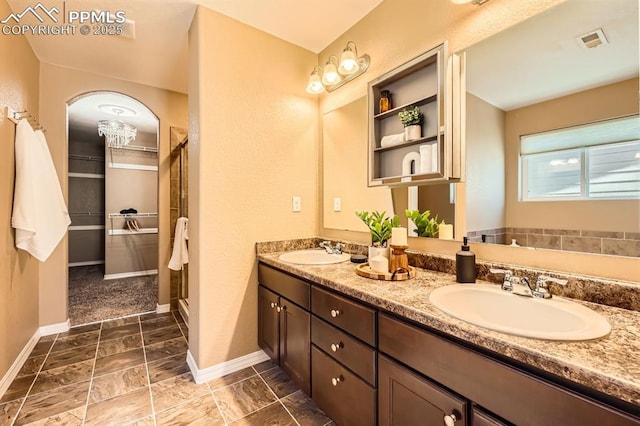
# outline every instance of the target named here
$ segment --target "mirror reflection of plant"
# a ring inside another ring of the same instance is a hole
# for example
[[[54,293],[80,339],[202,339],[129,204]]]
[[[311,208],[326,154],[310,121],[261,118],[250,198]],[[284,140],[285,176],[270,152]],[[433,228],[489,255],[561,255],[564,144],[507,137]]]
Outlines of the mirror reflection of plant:
[[[421,125],[423,122],[424,116],[422,112],[420,112],[419,108],[420,107],[416,106],[409,110],[404,109],[398,113],[401,123],[406,127],[413,125]]]
[[[438,223],[438,216],[433,217],[429,219],[430,213],[429,209],[420,214],[419,210],[406,210],[406,216],[413,222],[417,229],[414,230],[419,237],[434,237],[438,234],[440,225],[444,224],[444,220]]]
[[[386,217],[386,212],[381,212],[375,211],[371,213],[364,211],[356,211],[355,213],[369,228],[371,235],[371,244],[375,247],[387,247],[387,243],[391,236],[393,227],[400,227],[399,217],[395,214],[392,218]]]

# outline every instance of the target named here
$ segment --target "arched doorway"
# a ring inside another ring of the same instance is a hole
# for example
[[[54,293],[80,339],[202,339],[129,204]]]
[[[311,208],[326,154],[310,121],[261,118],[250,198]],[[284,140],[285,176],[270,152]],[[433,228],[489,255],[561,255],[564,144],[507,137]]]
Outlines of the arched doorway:
[[[68,169],[69,207],[72,223],[69,229],[69,316],[72,326],[156,310],[158,296],[158,158],[159,120],[151,110],[133,97],[114,92],[92,92],[73,98],[67,105],[69,165]]]

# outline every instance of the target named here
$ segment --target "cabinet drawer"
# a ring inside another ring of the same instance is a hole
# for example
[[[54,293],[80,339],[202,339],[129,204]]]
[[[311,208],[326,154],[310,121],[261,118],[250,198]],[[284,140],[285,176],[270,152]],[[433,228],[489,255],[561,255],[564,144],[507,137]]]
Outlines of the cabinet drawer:
[[[464,399],[451,393],[421,376],[414,373],[385,357],[379,356],[379,426],[394,425],[435,425],[444,424],[444,416],[455,416],[455,426],[464,426],[468,424],[466,416],[468,402]]]
[[[357,337],[372,346],[375,346],[376,338],[376,311],[342,297],[317,288],[313,286],[311,304],[313,313],[319,317],[349,333]]]
[[[639,420],[598,402],[579,395],[572,391],[536,377],[513,367],[495,360],[421,329],[385,315],[379,315],[379,350],[389,355],[457,393],[461,394],[483,407],[508,421],[520,425],[573,425],[614,426],[639,425]]]
[[[318,349],[312,345],[311,353],[312,373],[312,397],[319,407],[326,412],[331,419],[341,426],[371,426],[376,424],[376,390]]]
[[[312,315],[311,335],[312,342],[332,357],[344,365],[366,381],[371,385],[375,387],[375,379],[376,355],[375,350],[356,339]]]
[[[510,426],[509,424],[500,420],[496,418],[492,415],[486,412],[473,404],[471,414],[472,423],[471,421],[472,426]]]
[[[300,306],[305,309],[309,310],[310,284],[292,276],[263,264],[259,262],[258,267],[258,277],[259,283]]]

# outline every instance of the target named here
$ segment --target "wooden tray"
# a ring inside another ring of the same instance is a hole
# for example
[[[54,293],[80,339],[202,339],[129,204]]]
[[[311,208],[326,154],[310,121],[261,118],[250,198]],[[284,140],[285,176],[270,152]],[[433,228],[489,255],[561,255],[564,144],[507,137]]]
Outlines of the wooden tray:
[[[381,273],[373,271],[368,264],[367,262],[356,267],[356,274],[367,278],[388,281],[401,281],[410,279],[415,277],[416,273],[415,268],[408,266],[409,272],[396,273],[395,276],[391,273]]]

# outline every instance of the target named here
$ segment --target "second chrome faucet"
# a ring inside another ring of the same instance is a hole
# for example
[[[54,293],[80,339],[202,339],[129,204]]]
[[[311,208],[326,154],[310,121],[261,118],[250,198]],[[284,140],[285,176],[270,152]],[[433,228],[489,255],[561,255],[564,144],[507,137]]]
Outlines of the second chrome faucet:
[[[567,280],[555,278],[543,275],[539,276],[534,284],[526,277],[522,277],[514,276],[512,271],[501,269],[490,269],[490,272],[496,274],[504,274],[502,289],[517,295],[529,297],[534,297],[546,299],[550,299],[552,295],[547,285],[550,281],[551,282],[561,285],[567,285]]]

